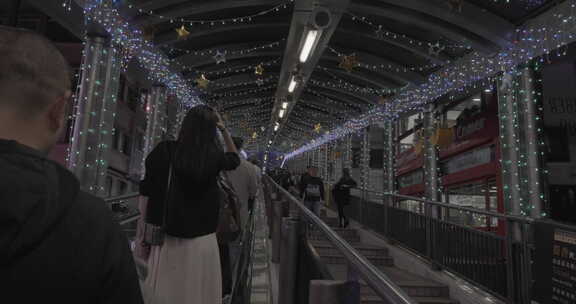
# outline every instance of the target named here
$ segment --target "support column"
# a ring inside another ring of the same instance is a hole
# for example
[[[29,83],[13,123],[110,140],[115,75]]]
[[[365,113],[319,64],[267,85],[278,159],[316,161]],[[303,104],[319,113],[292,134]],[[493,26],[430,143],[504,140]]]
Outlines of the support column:
[[[369,127],[366,127],[362,132],[361,154],[360,175],[360,184],[362,189],[360,209],[360,221],[363,225],[364,221],[365,206],[368,198],[368,194],[367,190],[369,186],[369,179],[368,181],[369,173],[369,163],[370,135],[369,137],[370,131]]]
[[[545,198],[543,188],[543,176],[544,170],[542,158],[543,150],[539,147],[545,144],[541,138],[543,135],[538,121],[539,113],[537,106],[539,99],[536,90],[536,77],[533,69],[527,66],[522,69],[519,82],[521,97],[518,104],[521,139],[522,146],[519,152],[520,160],[523,163],[521,175],[522,173],[523,188],[522,193],[526,196],[524,200],[527,204],[526,214],[533,218],[541,218],[545,211],[543,206]]]
[[[428,104],[424,112],[423,123],[424,149],[424,161],[425,183],[425,198],[432,201],[440,201],[440,194],[438,170],[438,153],[437,148],[433,143],[432,139],[436,130],[436,126],[435,109],[434,104]],[[436,208],[431,208],[431,205],[427,205],[426,214],[428,216],[436,217],[437,215],[435,211]]]
[[[344,168],[348,168],[350,171],[352,168],[352,134],[350,134],[345,137],[345,141],[344,146],[345,146],[344,157]]]
[[[121,64],[118,50],[109,44],[106,38],[97,36],[88,36],[86,42],[81,70],[80,87],[76,102],[75,122],[68,163],[69,169],[79,178],[82,189],[103,198],[106,194],[105,185],[105,179],[108,167],[108,154],[113,134]]]
[[[500,79],[498,86],[499,119],[500,129],[501,167],[503,189],[504,203],[507,213],[513,215],[521,215],[521,205],[523,205],[522,198],[520,191],[520,178],[518,158],[518,152],[520,139],[518,133],[518,104],[516,103],[517,83],[514,79],[518,77],[507,73]]]
[[[383,189],[385,193],[391,193],[395,192],[395,163],[396,149],[394,144],[395,138],[394,121],[390,120],[386,120],[384,123],[384,138],[383,142],[384,152],[384,159],[383,166],[384,174],[383,183],[384,181]],[[388,206],[392,206],[393,201],[393,197],[387,195],[384,199],[384,203]]]
[[[187,110],[182,104],[178,104],[173,106],[174,107],[174,111],[169,111],[169,133],[168,131],[169,135],[170,136],[174,139],[178,139],[182,122],[187,112]]]
[[[147,156],[154,148],[158,143],[164,140],[164,136],[167,132],[167,89],[163,86],[153,86],[150,92],[146,109],[147,111],[147,123],[145,147],[145,155]]]
[[[330,144],[328,143],[324,145],[323,158],[323,178],[325,182],[330,182],[329,171],[328,164],[329,166],[329,152]]]

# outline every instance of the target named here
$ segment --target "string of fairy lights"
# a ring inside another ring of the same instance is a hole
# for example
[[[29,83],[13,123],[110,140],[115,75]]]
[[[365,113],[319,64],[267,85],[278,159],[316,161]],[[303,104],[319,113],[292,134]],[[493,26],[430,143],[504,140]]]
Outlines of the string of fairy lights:
[[[373,109],[362,115],[350,120],[326,134],[319,137],[312,143],[307,144],[287,154],[288,158],[318,146],[323,143],[334,140],[357,130],[365,127],[374,122],[390,119],[397,120],[401,114],[410,111],[421,111],[424,105],[450,92],[467,90],[478,81],[485,79],[492,81],[503,71],[511,70],[515,65],[554,51],[561,54],[566,51],[563,46],[575,40],[576,35],[575,0],[569,0],[561,6],[564,10],[556,9],[551,20],[537,20],[531,25],[520,28],[516,31],[517,43],[512,47],[502,51],[495,55],[483,55],[475,52],[468,55],[430,75],[425,83],[415,88],[408,88],[389,98],[386,104]]]
[[[243,73],[244,72],[253,71],[259,66],[266,67],[273,66],[279,64],[280,58],[268,61],[250,65],[246,65],[239,67],[231,67],[223,69],[210,71],[206,71],[185,67],[182,72],[189,72],[194,73],[198,75],[204,74],[206,76],[217,76],[229,74]]]
[[[218,53],[226,54],[224,55],[229,56],[233,56],[244,55],[258,51],[267,49],[271,49],[276,48],[282,44],[286,40],[281,38],[281,40],[256,46],[239,49],[221,49],[219,48],[215,49],[195,51],[193,50],[174,47],[168,46],[163,47],[166,51],[168,55],[172,56],[177,54],[180,56],[183,54],[197,56],[214,56]]]
[[[128,52],[138,59],[139,64],[148,71],[147,77],[154,82],[162,83],[177,95],[178,100],[190,106],[201,103],[195,93],[195,91],[179,73],[172,71],[170,59],[154,46],[151,42],[144,39],[142,32],[139,28],[132,25],[121,16],[113,1],[91,0],[86,2],[84,9],[85,15],[87,20],[95,22],[104,28],[109,34],[111,40],[115,43],[128,50]]]
[[[256,18],[280,11],[291,7],[294,0],[288,0],[271,8],[247,15],[220,19],[195,19],[183,17],[171,17],[167,15],[158,14],[151,10],[146,10],[141,8],[137,8],[138,13],[164,22],[184,24],[191,25],[189,26],[204,25],[214,26],[221,25],[234,24],[250,22]],[[129,3],[127,8],[133,9],[137,7]]]
[[[394,72],[403,73],[417,71],[421,72],[436,68],[440,65],[433,63],[417,66],[401,66],[394,64],[389,63],[387,64],[369,64],[358,62],[356,66],[373,71],[390,71]],[[346,56],[346,54],[340,52],[333,47],[328,45],[327,49],[331,52],[340,57]],[[450,63],[448,60],[447,64]]]

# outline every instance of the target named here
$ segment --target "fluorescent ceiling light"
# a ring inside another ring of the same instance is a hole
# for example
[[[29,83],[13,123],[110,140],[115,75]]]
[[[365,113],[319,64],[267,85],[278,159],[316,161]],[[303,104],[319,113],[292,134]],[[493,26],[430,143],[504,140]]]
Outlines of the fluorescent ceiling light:
[[[283,108],[281,111],[280,109],[279,116],[281,118],[283,118],[285,113],[285,111]]]
[[[289,94],[290,93],[293,93],[296,87],[297,83],[294,76],[292,76],[288,89]]]
[[[285,109],[287,108],[288,104],[288,102],[283,102],[282,104],[282,108]]]
[[[492,89],[485,89],[486,94],[487,93],[491,93],[492,91]]]
[[[279,127],[279,125],[277,125],[274,127],[274,131],[278,131]]]
[[[473,101],[481,101],[481,98],[473,98]]]
[[[300,62],[303,63],[307,61],[316,43],[316,40],[318,36],[319,32],[318,30],[309,30],[306,36],[306,38],[300,54]]]

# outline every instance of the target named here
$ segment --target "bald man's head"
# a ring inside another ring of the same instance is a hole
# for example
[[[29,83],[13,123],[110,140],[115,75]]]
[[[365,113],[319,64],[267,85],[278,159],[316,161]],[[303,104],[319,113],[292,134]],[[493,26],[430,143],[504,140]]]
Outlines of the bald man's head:
[[[69,66],[65,59],[56,47],[47,39],[31,31],[20,29],[0,26],[0,109],[9,108],[23,114],[22,118],[29,118],[43,112],[60,97],[65,95],[70,89],[71,83]]]

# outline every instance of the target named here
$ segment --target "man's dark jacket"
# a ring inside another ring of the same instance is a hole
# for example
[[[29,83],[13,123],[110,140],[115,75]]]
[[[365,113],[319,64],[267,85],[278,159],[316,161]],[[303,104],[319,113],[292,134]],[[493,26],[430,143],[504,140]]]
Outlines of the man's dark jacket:
[[[104,201],[80,190],[78,180],[68,171],[56,163],[47,159],[37,151],[12,141],[0,140],[0,301],[6,303],[143,303],[134,262],[127,240],[105,205]]]

